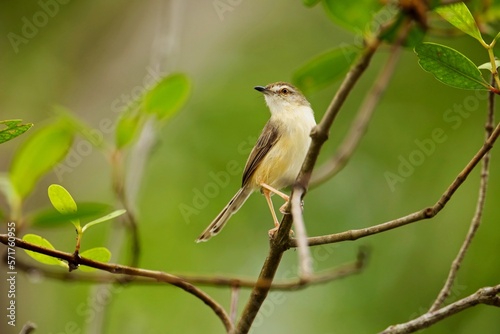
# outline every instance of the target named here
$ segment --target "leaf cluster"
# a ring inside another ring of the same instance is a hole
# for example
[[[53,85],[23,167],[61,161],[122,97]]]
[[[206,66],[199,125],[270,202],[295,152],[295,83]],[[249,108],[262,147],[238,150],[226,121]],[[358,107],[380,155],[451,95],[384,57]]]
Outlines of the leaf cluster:
[[[42,177],[46,175],[59,163],[63,160],[71,149],[76,136],[80,134],[97,148],[104,149],[114,146],[112,150],[102,150],[107,154],[113,155],[124,150],[135,142],[146,121],[152,119],[159,124],[171,118],[185,104],[190,92],[190,82],[187,76],[181,73],[175,73],[159,80],[139,98],[128,105],[122,112],[116,124],[114,145],[97,141],[90,135],[91,129],[80,120],[73,116],[70,111],[62,107],[55,107],[56,121],[41,128],[27,137],[15,154],[8,174],[0,177],[0,190],[7,199],[10,210],[10,219],[17,222],[18,229],[30,226],[53,228],[71,222],[77,234],[74,255],[102,262],[109,262],[112,253],[105,247],[96,247],[80,252],[80,248],[85,232],[101,223],[112,220],[124,214],[126,209],[110,210],[110,205],[99,203],[82,203],[78,205],[69,192],[61,185],[53,184],[48,187],[48,196],[53,208],[26,215],[23,211],[23,203],[32,193]],[[34,124],[22,124],[21,120],[0,121],[0,143],[8,141],[29,130]],[[29,256],[41,263],[62,266],[70,270],[76,269],[66,262],[43,254],[30,251],[26,251]],[[54,251],[54,246],[42,236],[29,233],[24,235],[23,240]],[[112,164],[122,164],[121,160],[108,159],[114,169],[124,168]],[[98,216],[84,224],[81,221]],[[91,268],[80,268],[84,271],[94,270]]]
[[[305,92],[312,92],[327,87],[347,71],[364,47],[368,43],[377,35],[386,42],[394,43],[405,26],[412,20],[417,23],[411,25],[403,44],[413,48],[418,57],[420,66],[426,71],[434,75],[436,79],[452,87],[463,89],[482,90],[488,90],[498,93],[497,88],[493,87],[483,76],[480,69],[485,69],[492,73],[498,87],[500,82],[496,69],[498,65],[494,53],[494,47],[500,34],[496,35],[490,44],[484,41],[479,25],[466,5],[462,2],[446,5],[432,2],[428,9],[417,6],[417,2],[408,2],[412,5],[400,3],[397,7],[393,2],[384,6],[379,2],[365,0],[362,5],[366,10],[359,12],[360,2],[326,0],[322,1],[313,1],[303,0],[306,6],[311,7],[322,2],[325,11],[332,21],[348,30],[361,36],[360,42],[352,44],[345,44],[327,51],[313,58],[294,72],[293,82]],[[426,36],[432,36],[433,30],[427,23],[427,19],[430,14],[429,10],[437,14],[454,27],[477,40],[488,53],[487,60],[484,64],[477,66],[468,58],[458,51],[440,44],[423,41]],[[489,7],[478,10],[482,19],[493,21],[497,18],[495,7]],[[482,22],[482,26],[487,26],[487,22]]]

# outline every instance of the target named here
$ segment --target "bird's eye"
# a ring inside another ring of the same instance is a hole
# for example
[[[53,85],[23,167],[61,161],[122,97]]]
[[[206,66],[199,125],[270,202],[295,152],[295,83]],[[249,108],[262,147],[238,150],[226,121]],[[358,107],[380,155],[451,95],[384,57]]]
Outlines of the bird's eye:
[[[291,92],[288,90],[290,89],[284,88],[282,90],[281,88],[281,93],[285,95]]]

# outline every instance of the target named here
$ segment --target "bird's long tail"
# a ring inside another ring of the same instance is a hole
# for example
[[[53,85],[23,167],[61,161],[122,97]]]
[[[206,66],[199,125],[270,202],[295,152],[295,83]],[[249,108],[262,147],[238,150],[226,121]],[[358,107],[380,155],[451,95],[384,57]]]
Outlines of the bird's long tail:
[[[208,241],[212,237],[219,233],[225,225],[229,219],[245,202],[252,192],[252,190],[244,187],[239,190],[226,206],[209,225],[203,232],[196,240],[197,243],[202,242]]]

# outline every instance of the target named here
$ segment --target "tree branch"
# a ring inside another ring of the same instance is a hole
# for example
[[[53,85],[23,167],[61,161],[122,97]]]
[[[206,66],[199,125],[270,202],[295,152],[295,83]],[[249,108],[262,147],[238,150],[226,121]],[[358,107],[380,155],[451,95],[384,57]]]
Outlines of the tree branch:
[[[493,287],[485,287],[480,289],[475,293],[469,296],[459,300],[434,312],[428,312],[421,316],[415,319],[405,323],[390,326],[378,334],[401,334],[412,333],[430,326],[444,319],[471,307],[481,304],[490,305],[500,307],[500,284]]]
[[[353,230],[327,235],[308,238],[308,245],[311,246],[335,243],[350,240],[355,240],[396,228],[418,221],[431,218],[441,211],[453,195],[484,156],[493,146],[500,134],[500,123],[499,123],[480,149],[459,174],[434,205],[403,217],[380,224],[366,228]],[[289,247],[297,247],[297,239],[290,239],[289,243]]]

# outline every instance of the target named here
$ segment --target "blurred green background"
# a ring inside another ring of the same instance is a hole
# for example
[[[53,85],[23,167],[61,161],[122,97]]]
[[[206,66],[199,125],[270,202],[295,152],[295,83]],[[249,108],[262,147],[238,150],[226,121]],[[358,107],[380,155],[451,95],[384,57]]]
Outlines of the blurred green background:
[[[181,214],[182,205],[192,207],[195,194],[213,182],[212,175],[226,170],[229,160],[243,167],[250,149],[269,116],[262,97],[253,87],[276,81],[290,81],[294,71],[313,56],[344,43],[355,43],[357,38],[330,22],[320,5],[308,10],[300,1],[223,1],[232,9],[218,13],[215,1],[93,1],[60,3],[56,13],[30,39],[14,48],[6,37],[10,31],[20,35],[26,21],[42,10],[40,2],[1,2],[0,7],[0,119],[21,118],[38,128],[53,121],[53,105],[65,106],[96,130],[104,119],[116,120],[119,107],[143,89],[160,58],[163,72],[182,71],[194,82],[191,96],[182,111],[162,127],[143,175],[129,175],[131,179],[142,179],[137,201],[142,248],[140,267],[182,274],[257,277],[268,250],[267,230],[273,225],[263,196],[253,195],[220,235],[204,245],[192,242],[240,187],[240,175],[232,175],[228,186],[221,186],[202,208],[187,218]],[[405,50],[389,87],[360,146],[351,162],[338,176],[308,194],[304,204],[308,235],[321,235],[378,224],[433,205],[482,144],[486,114],[485,101],[475,98],[474,92],[448,88],[420,69],[413,51]],[[438,217],[357,241],[312,248],[317,271],[352,262],[360,245],[368,245],[372,251],[367,269],[359,275],[293,292],[272,292],[255,322],[252,333],[375,333],[392,324],[404,322],[426,311],[443,285],[451,263],[463,241],[475,209],[480,172],[476,169]],[[182,290],[166,285],[109,287],[99,293],[91,284],[56,281],[22,273],[17,276],[17,328],[7,326],[4,315],[0,324],[0,333],[17,333],[26,321],[37,323],[37,333],[97,333],[96,326],[102,316],[103,333],[221,333],[224,328],[208,307]],[[464,261],[449,301],[459,300],[484,286],[497,284],[500,276],[500,198],[499,151],[494,147],[484,221]],[[94,147],[69,173],[44,177],[26,204],[26,213],[49,206],[46,190],[51,183],[60,183],[79,201],[115,203],[110,185],[110,171],[107,159]],[[383,48],[350,96],[332,128],[330,139],[322,151],[320,163],[332,155],[344,136],[364,96],[387,57],[388,48]],[[500,327],[498,309],[479,305],[431,327],[425,333],[499,333]],[[436,127],[442,129],[446,138],[405,180],[391,189],[383,173],[397,171],[401,156],[406,158],[418,148],[415,141],[429,138]],[[51,241],[58,250],[73,251],[74,229],[68,226],[55,229],[30,229]],[[121,232],[111,224],[103,224],[86,234],[82,248],[113,244]],[[486,54],[474,39],[466,36],[438,41],[464,52],[477,64],[487,61]],[[339,84],[307,96],[319,121]],[[479,102],[457,128],[443,118],[448,110],[472,100]],[[7,171],[14,152],[31,132],[0,146],[0,171]],[[291,249],[285,256],[276,278],[291,278],[297,271],[297,252]],[[228,288],[202,288],[228,308],[231,296]],[[240,312],[250,293],[247,289],[240,294]],[[5,282],[2,278],[1,309],[5,310]],[[128,257],[114,254],[113,261],[120,262]],[[16,256],[32,262],[19,250]],[[114,135],[102,132],[109,141]]]

